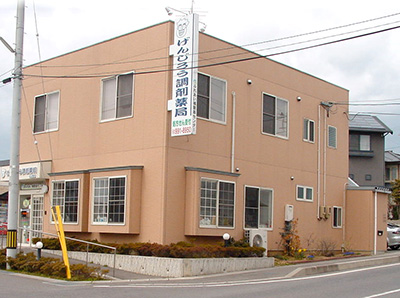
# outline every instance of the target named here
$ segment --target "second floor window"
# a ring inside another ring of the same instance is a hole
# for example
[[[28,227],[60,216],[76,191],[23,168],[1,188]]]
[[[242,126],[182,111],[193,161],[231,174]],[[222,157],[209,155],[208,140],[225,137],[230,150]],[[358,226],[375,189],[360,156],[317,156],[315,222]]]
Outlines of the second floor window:
[[[56,91],[58,92],[53,92],[35,97],[34,110],[34,117],[33,132],[36,133],[51,131],[57,130],[58,128],[59,106],[59,102],[60,92]]]
[[[288,136],[288,101],[266,94],[263,94],[263,126],[262,124],[263,133],[274,135],[287,138]]]
[[[350,141],[349,139],[350,145],[350,150],[359,151],[370,151],[370,135],[364,135],[354,134],[350,134]]]
[[[312,120],[308,119],[304,119],[303,128],[303,140],[306,141],[310,142],[314,142],[315,128],[315,122]]]
[[[203,74],[199,73],[198,76],[198,87],[197,110],[197,116],[203,118],[212,120],[220,122],[225,122],[226,106],[226,82],[220,79]]]
[[[337,131],[336,127],[330,126],[328,126],[328,147],[335,148],[336,150],[337,146]]]
[[[102,92],[101,113],[101,120],[103,121],[129,117],[133,115],[133,73],[128,73],[109,78],[103,80]]]

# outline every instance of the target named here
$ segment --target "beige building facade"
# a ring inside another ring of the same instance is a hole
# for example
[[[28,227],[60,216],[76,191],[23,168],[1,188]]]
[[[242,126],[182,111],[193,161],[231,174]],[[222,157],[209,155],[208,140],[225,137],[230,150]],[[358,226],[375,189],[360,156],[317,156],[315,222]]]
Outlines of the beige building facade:
[[[221,242],[223,233],[228,233],[236,240],[243,238],[245,230],[258,231],[266,237],[269,251],[282,249],[281,236],[286,220],[296,219],[298,232],[303,248],[317,248],[319,241],[330,240],[338,250],[346,243],[345,235],[346,187],[348,179],[348,91],[318,78],[273,61],[203,33],[199,37],[197,132],[193,135],[171,137],[171,112],[168,108],[168,101],[172,96],[172,60],[168,51],[173,41],[174,23],[166,22],[93,45],[25,68],[24,72],[21,135],[21,164],[44,163],[50,167],[41,181],[49,188],[42,196],[42,231],[54,232],[50,209],[54,205],[61,205],[65,231],[70,235],[107,242],[155,242],[165,244],[181,241]]]

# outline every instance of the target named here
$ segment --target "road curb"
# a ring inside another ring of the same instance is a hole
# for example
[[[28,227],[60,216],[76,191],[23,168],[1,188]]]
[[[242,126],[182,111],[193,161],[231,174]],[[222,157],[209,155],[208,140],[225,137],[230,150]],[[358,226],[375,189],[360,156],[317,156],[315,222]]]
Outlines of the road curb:
[[[333,272],[349,270],[362,268],[383,265],[395,263],[400,263],[400,256],[390,256],[388,257],[375,257],[370,259],[356,260],[352,261],[335,263],[331,264],[324,264],[312,266],[305,267],[301,267],[297,268],[285,276],[285,278],[290,278],[303,277],[317,274]]]

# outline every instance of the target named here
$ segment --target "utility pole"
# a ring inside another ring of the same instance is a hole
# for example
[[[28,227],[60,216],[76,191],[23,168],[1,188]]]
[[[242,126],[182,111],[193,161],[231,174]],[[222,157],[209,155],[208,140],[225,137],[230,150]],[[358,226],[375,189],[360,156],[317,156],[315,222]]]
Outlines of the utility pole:
[[[13,75],[14,80],[13,91],[12,113],[11,128],[11,139],[10,162],[9,194],[8,199],[8,219],[7,242],[7,257],[15,258],[17,249],[18,212],[19,190],[19,167],[20,137],[20,128],[21,96],[22,80],[23,48],[24,26],[24,22],[25,0],[18,0],[17,8],[16,29],[15,65]],[[10,269],[9,265],[7,263],[7,269]]]

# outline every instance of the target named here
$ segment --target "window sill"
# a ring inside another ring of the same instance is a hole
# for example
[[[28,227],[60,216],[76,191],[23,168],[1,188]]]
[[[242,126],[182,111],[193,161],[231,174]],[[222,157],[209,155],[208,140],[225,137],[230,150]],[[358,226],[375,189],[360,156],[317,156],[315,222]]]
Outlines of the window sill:
[[[272,134],[265,132],[261,131],[261,134],[267,136],[276,137],[274,138],[285,140],[289,140],[289,137],[287,136],[283,136],[276,134]]]
[[[374,151],[368,151],[354,150],[350,150],[349,152],[349,156],[362,157],[374,157]]]

